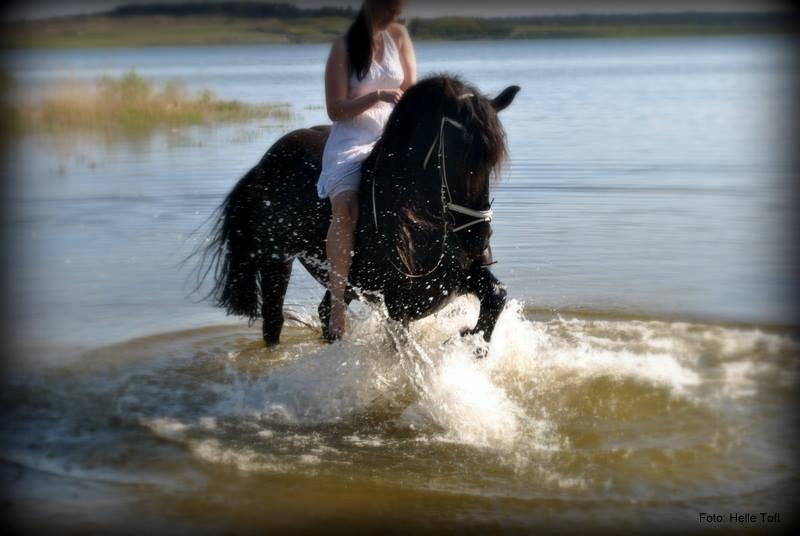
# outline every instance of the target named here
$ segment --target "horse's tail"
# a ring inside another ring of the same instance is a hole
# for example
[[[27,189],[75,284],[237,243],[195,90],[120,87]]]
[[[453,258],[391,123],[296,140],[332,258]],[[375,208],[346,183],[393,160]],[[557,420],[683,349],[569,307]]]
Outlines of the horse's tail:
[[[203,251],[198,287],[208,274],[213,271],[214,277],[214,286],[206,298],[213,297],[216,306],[224,308],[228,313],[247,317],[252,322],[259,317],[260,291],[258,279],[259,249],[259,241],[254,220],[257,216],[258,202],[262,195],[256,180],[259,175],[255,168],[242,177],[215,212],[216,220]]]

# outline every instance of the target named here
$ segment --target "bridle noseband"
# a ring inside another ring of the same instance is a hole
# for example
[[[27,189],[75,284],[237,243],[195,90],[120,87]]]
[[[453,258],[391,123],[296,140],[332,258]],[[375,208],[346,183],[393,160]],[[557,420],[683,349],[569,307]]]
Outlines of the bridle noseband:
[[[422,274],[410,274],[395,266],[390,257],[389,262],[397,271],[410,278],[420,278],[431,274],[439,267],[445,254],[444,239],[449,231],[456,232],[480,223],[492,222],[493,214],[491,207],[486,210],[476,210],[454,203],[451,194],[447,177],[446,158],[444,144],[444,126],[449,124],[462,130],[466,130],[463,124],[443,114],[440,124],[439,131],[431,144],[423,163],[423,169],[426,169],[434,150],[438,144],[438,151],[440,183],[440,191],[442,206],[442,213],[444,224],[441,254],[434,267]],[[474,218],[465,224],[455,227],[451,225],[447,216],[447,211],[468,216]],[[372,185],[372,202],[373,216],[376,232],[380,235],[375,194],[375,181],[373,176]],[[466,93],[459,96],[459,100],[475,96],[471,93]],[[381,152],[376,160],[376,169],[382,152]]]

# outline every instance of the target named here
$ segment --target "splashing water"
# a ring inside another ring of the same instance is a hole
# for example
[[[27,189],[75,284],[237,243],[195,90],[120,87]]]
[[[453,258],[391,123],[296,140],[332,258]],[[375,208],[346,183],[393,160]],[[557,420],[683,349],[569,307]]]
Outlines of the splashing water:
[[[491,344],[476,336],[458,337],[459,330],[476,322],[479,306],[473,298],[459,298],[442,312],[404,328],[387,320],[382,310],[365,307],[355,310],[348,335],[334,345],[322,344],[317,323],[305,310],[291,311],[282,346],[265,350],[256,331],[242,328],[212,328],[135,340],[96,351],[69,365],[46,367],[11,384],[3,423],[18,432],[4,454],[7,461],[55,473],[122,483],[130,476],[184,487],[187,456],[208,479],[219,479],[215,468],[234,468],[238,475],[270,475],[284,483],[311,476],[333,482],[361,482],[388,488],[524,501],[590,501],[613,518],[611,505],[697,501],[712,495],[732,504],[758,491],[776,499],[787,475],[799,474],[786,445],[793,431],[789,404],[800,370],[797,341],[789,335],[750,329],[665,321],[577,319],[529,320],[521,303],[511,301],[500,318]]]

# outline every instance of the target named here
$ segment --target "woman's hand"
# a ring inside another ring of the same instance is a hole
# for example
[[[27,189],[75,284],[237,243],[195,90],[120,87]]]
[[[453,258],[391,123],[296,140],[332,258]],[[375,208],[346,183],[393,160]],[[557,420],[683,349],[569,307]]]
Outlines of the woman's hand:
[[[333,44],[326,66],[325,80],[326,100],[326,106],[329,118],[334,122],[348,120],[357,116],[381,101],[397,104],[404,93],[401,89],[389,89],[366,93],[358,98],[348,98],[349,88],[348,82],[349,78],[347,63],[346,46],[343,37],[339,37]]]
[[[377,97],[379,101],[387,102],[393,104],[397,104],[401,99],[403,94],[403,90],[398,88],[399,89],[383,89],[377,90]]]

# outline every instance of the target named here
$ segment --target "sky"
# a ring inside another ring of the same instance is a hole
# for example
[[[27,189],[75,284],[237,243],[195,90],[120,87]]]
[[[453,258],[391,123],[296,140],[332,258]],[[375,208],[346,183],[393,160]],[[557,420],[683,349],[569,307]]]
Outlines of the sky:
[[[454,15],[486,17],[521,16],[591,13],[641,13],[695,11],[760,11],[786,8],[787,2],[772,0],[554,0],[407,0],[404,13],[408,18]],[[31,19],[107,11],[119,5],[194,1],[201,2],[207,0],[31,0],[14,2],[5,8],[4,18],[17,19]],[[362,0],[277,0],[282,3],[288,3],[303,7],[340,6],[360,6]]]

